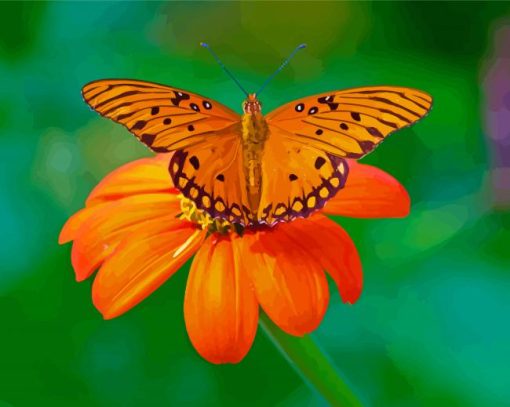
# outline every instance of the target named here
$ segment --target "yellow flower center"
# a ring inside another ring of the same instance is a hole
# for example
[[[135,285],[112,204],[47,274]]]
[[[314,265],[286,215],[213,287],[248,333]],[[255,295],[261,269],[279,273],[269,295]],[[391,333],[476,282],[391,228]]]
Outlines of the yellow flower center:
[[[214,218],[204,210],[197,208],[196,204],[191,200],[185,197],[181,193],[177,196],[180,200],[181,213],[179,216],[180,219],[186,220],[199,225],[202,230],[206,230],[210,233],[217,233],[226,234],[234,231],[239,234],[242,234],[243,227],[238,224],[233,224],[223,219]]]

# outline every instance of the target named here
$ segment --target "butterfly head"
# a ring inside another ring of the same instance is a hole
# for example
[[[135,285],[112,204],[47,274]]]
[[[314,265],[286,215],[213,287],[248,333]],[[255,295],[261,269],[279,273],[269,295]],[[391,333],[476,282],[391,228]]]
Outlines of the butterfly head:
[[[252,114],[259,113],[261,112],[261,108],[262,106],[259,100],[257,99],[256,94],[253,93],[248,95],[247,99],[243,102],[243,110],[245,114]]]

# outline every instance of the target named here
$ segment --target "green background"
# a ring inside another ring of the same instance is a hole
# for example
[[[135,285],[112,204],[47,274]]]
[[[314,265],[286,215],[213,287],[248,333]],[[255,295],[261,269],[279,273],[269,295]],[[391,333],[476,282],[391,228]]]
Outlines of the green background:
[[[507,406],[510,399],[510,216],[504,202],[494,209],[490,177],[491,163],[485,119],[483,78],[491,62],[493,31],[510,13],[509,3],[152,3],[125,2],[95,3],[0,3],[0,406],[70,406],[265,405],[302,406],[326,404],[299,376],[260,329],[250,354],[239,365],[215,366],[203,361],[192,348],[185,331],[182,307],[188,265],[143,303],[116,320],[104,321],[90,302],[90,281],[76,284],[70,262],[70,246],[57,246],[58,232],[68,216],[81,207],[92,187],[113,168],[149,153],[124,128],[93,114],[81,99],[80,88],[90,80],[113,77],[142,79],[165,83],[205,95],[239,110],[243,95],[198,43],[207,40],[245,87],[253,92],[299,42],[309,44],[272,82],[261,96],[266,112],[293,98],[345,87],[384,84],[418,87],[434,95],[435,105],[429,116],[413,128],[401,131],[363,161],[385,168],[405,185],[413,200],[411,216],[397,220],[361,220],[336,218],[354,238],[364,263],[365,289],[355,306],[344,306],[335,293],[323,323],[313,335],[366,406]]]

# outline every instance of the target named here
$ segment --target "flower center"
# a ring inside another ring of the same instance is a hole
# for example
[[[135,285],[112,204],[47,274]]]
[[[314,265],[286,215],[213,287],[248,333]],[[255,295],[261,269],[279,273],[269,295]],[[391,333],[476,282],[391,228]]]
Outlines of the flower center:
[[[211,217],[206,211],[199,209],[193,201],[185,197],[181,193],[177,196],[180,200],[181,213],[178,218],[189,221],[198,225],[202,230],[206,230],[210,233],[215,233],[226,234],[231,232],[235,232],[241,235],[244,228],[241,224],[233,224],[226,220]]]

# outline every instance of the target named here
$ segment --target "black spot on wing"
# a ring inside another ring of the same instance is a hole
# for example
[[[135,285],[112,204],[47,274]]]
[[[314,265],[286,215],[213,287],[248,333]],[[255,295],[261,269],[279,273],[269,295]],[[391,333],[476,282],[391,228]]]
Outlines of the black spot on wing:
[[[376,128],[374,127],[367,127],[367,132],[371,135],[375,137],[382,138],[384,138],[383,134]]]
[[[156,137],[156,135],[152,134],[143,134],[140,138],[140,140],[144,143],[149,146],[151,146],[154,141]]]
[[[151,149],[155,152],[160,153],[164,153],[169,152],[168,148],[164,147],[152,147],[151,145]]]
[[[177,92],[175,92],[175,97],[174,97],[170,99],[171,103],[175,106],[179,106],[180,103],[185,100],[189,100],[190,99],[190,95],[179,91]]]
[[[318,157],[316,160],[314,165],[317,170],[319,170],[326,162],[326,160],[322,157]]]
[[[196,156],[192,156],[189,160],[190,163],[195,170],[198,170],[200,166],[200,164],[199,160]]]
[[[326,96],[318,98],[318,102],[322,104],[327,104],[331,111],[337,110],[339,103],[332,102],[334,101],[334,96],[332,95],[328,95],[330,96]]]
[[[360,141],[358,142],[364,153],[367,153],[373,150],[376,144],[370,141]]]
[[[132,126],[131,130],[139,130],[144,128],[147,122],[144,120],[139,120]]]

